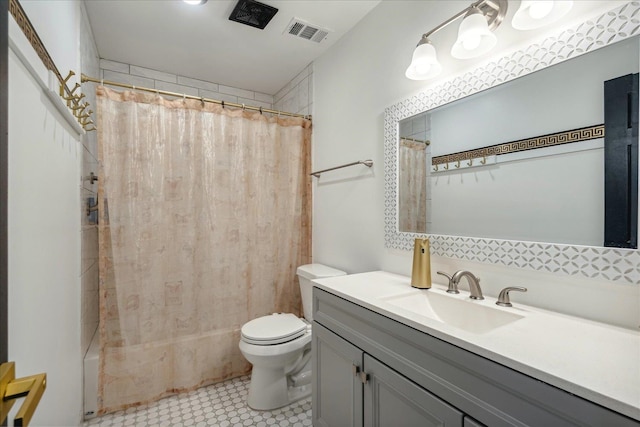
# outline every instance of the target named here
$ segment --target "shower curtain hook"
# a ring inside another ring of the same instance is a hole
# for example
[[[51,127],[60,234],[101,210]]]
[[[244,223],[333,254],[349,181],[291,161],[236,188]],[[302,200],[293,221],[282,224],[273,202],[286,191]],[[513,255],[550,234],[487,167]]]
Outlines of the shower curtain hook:
[[[262,108],[260,105],[259,110],[259,111],[262,116],[263,113]]]
[[[245,105],[243,102],[242,106],[242,110],[245,111]]]
[[[101,83],[100,81],[101,86],[104,86],[104,79],[101,79]]]
[[[222,99],[221,103],[223,110],[225,107],[225,101],[223,100]]]
[[[205,105],[204,97],[201,97],[201,104],[203,108]]]

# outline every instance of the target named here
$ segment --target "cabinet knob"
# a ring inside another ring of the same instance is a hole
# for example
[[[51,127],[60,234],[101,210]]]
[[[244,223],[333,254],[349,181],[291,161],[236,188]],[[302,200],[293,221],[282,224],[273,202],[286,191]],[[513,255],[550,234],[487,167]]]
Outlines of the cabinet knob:
[[[362,383],[365,384],[368,382],[369,378],[369,374],[368,374],[363,371],[359,373],[359,376]]]
[[[352,371],[354,376],[358,376],[358,375],[360,372],[360,367],[354,364],[352,366]]]

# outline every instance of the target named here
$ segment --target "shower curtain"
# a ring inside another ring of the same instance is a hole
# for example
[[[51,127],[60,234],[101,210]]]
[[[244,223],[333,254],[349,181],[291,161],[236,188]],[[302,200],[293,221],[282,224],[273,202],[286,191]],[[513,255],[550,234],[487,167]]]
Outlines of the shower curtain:
[[[399,229],[403,232],[427,233],[427,227],[427,144],[420,142],[416,142],[401,138],[399,146],[399,160],[400,168],[399,193]]]
[[[250,368],[238,349],[241,325],[254,318],[276,312],[301,314],[299,290],[295,274],[296,266],[310,262],[311,234],[310,121],[299,118],[280,118],[183,99],[168,100],[156,95],[114,91],[98,86],[98,138],[101,169],[99,185],[100,335],[99,412],[104,413],[155,400],[164,396],[248,373]]]

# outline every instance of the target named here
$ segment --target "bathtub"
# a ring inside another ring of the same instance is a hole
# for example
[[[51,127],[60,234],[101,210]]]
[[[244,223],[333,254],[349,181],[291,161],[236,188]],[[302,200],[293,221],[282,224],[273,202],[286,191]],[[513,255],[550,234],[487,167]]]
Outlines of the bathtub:
[[[99,339],[99,332],[96,330],[88,350],[85,356],[84,361],[83,382],[84,380],[84,418],[89,419],[96,416],[97,408],[98,379],[99,359],[99,352],[100,348]]]

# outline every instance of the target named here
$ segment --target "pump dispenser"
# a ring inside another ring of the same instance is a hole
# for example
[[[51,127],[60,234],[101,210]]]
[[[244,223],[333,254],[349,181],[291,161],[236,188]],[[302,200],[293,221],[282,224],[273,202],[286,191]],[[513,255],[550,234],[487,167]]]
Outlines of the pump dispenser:
[[[411,286],[416,288],[427,289],[431,288],[430,254],[430,244],[428,239],[424,239],[416,238],[415,240],[413,258],[413,264],[411,282]]]

